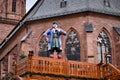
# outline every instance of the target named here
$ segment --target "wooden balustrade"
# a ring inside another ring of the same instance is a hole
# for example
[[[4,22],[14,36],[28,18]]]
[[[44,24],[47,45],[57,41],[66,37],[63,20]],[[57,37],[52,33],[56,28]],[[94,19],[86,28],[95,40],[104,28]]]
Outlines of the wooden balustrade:
[[[100,75],[99,73],[101,72],[98,72],[99,70],[98,66],[95,64],[83,62],[69,61],[68,62],[68,70],[66,70],[70,73],[67,73],[71,76],[80,76],[85,77],[96,78],[100,78],[99,74]]]
[[[108,79],[113,80],[119,80],[120,78],[120,70],[116,68],[116,67],[111,64],[105,64],[103,67],[103,71],[104,75],[103,73],[104,78],[108,80]]]
[[[100,78],[100,71],[99,67],[95,64],[84,62],[71,61],[67,60],[59,59],[54,59],[43,57],[28,57],[28,59],[26,59],[16,64],[17,70],[16,68],[17,72],[16,70],[17,73],[15,74],[19,75],[22,74],[26,72],[32,72],[44,74],[53,74],[57,75],[72,76],[80,77],[93,78]]]
[[[18,62],[17,63],[15,66],[16,70],[15,68],[15,74],[17,75],[25,73],[27,70],[28,72],[28,58],[25,58],[23,59]]]
[[[62,75],[66,74],[66,69],[65,71],[66,67],[65,60],[52,59],[43,57],[33,57],[32,60],[32,72],[33,72],[47,73],[48,75],[48,73],[55,74],[64,74]]]
[[[44,57],[33,56],[32,54],[27,57],[29,58],[26,58],[18,62],[15,66],[15,73],[16,75],[20,75],[25,73],[28,72],[32,72],[36,73],[43,74],[47,75],[45,79],[48,78],[49,78],[48,80],[56,77],[57,76],[63,76],[60,78],[61,77],[57,77],[61,79],[61,80],[65,80],[64,76],[65,77],[70,77],[74,78],[75,77],[92,78],[92,79],[97,78],[97,79],[104,78],[107,80],[109,79],[112,80],[119,80],[120,78],[120,70],[116,67],[111,64],[98,64],[98,65],[90,63],[84,62],[73,61],[69,60],[59,59],[55,59]],[[34,77],[40,78],[44,78],[44,76],[40,75],[34,75],[33,78],[34,80]],[[27,79],[25,80],[30,80],[30,76],[28,75],[27,74]],[[51,77],[48,75],[56,75],[52,77]],[[77,80],[79,78],[75,79]]]
[[[117,67],[120,71],[120,66],[118,66]]]

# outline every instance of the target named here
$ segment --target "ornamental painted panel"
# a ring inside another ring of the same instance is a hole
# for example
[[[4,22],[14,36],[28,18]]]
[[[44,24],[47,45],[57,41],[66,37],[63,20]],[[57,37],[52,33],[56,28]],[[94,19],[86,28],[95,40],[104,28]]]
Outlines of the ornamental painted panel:
[[[48,57],[49,56],[48,49],[47,41],[45,37],[43,36],[40,41],[39,44],[40,50],[38,54],[40,56],[44,57]]]
[[[66,55],[68,59],[68,60],[72,60],[79,61],[80,59],[80,42],[77,34],[75,30],[71,30],[69,34],[68,35],[67,39],[66,40],[66,50],[65,48]]]
[[[98,53],[98,62],[102,62],[101,63],[105,62],[105,52],[106,54],[111,56],[111,50],[109,37],[107,35],[103,30],[101,33],[100,31],[98,38],[97,39]],[[107,58],[106,59],[107,62],[111,62],[111,60]]]

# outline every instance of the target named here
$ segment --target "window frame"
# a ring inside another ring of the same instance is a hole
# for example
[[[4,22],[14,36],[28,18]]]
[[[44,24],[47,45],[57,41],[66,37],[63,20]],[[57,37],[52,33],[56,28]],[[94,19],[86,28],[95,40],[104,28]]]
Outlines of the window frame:
[[[16,0],[12,0],[12,12],[16,12]]]

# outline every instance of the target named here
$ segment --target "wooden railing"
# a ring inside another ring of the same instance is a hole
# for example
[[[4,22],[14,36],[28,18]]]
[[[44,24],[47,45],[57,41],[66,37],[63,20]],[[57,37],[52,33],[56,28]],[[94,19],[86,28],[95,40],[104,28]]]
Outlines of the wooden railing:
[[[79,76],[93,78],[100,78],[100,73],[99,75],[100,71],[97,65],[95,64],[84,62],[68,61],[67,64],[68,62],[68,70],[67,70],[69,75],[72,76]]]
[[[107,64],[103,65],[103,74],[104,72],[103,76],[106,80],[110,80],[108,79],[113,80],[120,80],[120,70],[116,68],[116,67],[111,64]]]
[[[45,74],[52,74],[66,76],[74,76],[79,77],[94,78],[100,78],[100,69],[98,65],[90,63],[84,62],[71,61],[67,60],[59,59],[54,59],[43,57],[39,57],[29,56],[28,59],[26,59],[23,61],[16,64],[16,75],[18,75],[22,74],[26,72],[31,72]]]
[[[18,62],[17,63],[15,66],[15,73],[16,75],[21,74],[22,74],[27,71],[28,71],[28,58],[24,58],[26,59],[23,59]]]
[[[98,69],[96,65],[94,64],[82,62],[78,62],[65,60],[54,59],[39,57],[33,57],[32,66],[32,67],[31,71],[33,72],[37,72],[54,74],[62,75],[73,76],[89,77],[90,78],[98,78],[98,75],[100,74],[97,73]]]
[[[120,70],[120,66],[116,66],[118,67],[116,68]]]

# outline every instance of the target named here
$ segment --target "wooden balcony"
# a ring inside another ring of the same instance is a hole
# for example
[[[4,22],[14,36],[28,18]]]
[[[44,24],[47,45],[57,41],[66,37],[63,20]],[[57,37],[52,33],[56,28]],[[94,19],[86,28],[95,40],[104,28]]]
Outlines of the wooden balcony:
[[[105,78],[108,74],[108,70],[112,70],[113,72],[117,73],[116,75],[120,73],[118,69],[117,71],[115,67],[111,67],[110,65],[104,65],[104,67],[100,67],[102,66],[100,65],[84,62],[80,62],[67,60],[59,59],[54,59],[45,57],[29,56],[28,58],[24,59],[16,64],[15,69],[15,74],[18,75],[22,76],[25,80],[29,80],[33,79],[38,80],[48,80],[46,79],[51,80],[51,79],[54,80],[85,80],[87,79],[92,80],[90,79],[98,80],[102,78]],[[110,71],[109,72],[110,74]]]
[[[120,70],[116,67],[111,64],[104,64],[103,67],[103,71],[104,75],[103,73],[104,78],[106,78],[106,80],[110,80],[108,79],[113,80],[120,80]]]

